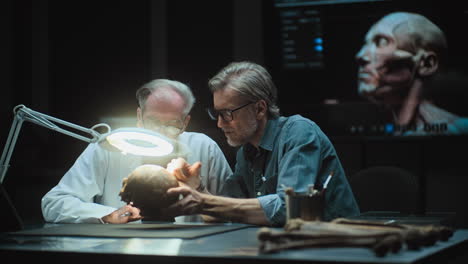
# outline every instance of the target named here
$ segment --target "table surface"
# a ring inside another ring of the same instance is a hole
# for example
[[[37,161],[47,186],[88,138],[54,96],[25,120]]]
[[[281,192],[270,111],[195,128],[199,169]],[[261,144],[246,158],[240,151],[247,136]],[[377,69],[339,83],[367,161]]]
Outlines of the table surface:
[[[162,261],[166,263],[187,263],[191,262],[216,263],[238,263],[241,259],[243,263],[272,263],[276,262],[301,263],[322,263],[331,262],[354,263],[406,263],[425,262],[441,255],[449,253],[451,257],[462,255],[465,260],[468,244],[468,229],[457,230],[448,241],[438,241],[435,245],[417,250],[411,250],[404,248],[396,253],[390,253],[383,257],[377,257],[372,250],[365,248],[318,248],[296,249],[287,250],[271,254],[263,254],[258,251],[259,245],[257,234],[260,227],[252,226],[243,229],[191,239],[167,238],[115,238],[64,236],[22,236],[0,233],[0,257],[21,262],[23,258],[42,260],[57,263],[79,263],[103,261],[110,263],[141,263]],[[455,252],[453,248],[458,248]]]

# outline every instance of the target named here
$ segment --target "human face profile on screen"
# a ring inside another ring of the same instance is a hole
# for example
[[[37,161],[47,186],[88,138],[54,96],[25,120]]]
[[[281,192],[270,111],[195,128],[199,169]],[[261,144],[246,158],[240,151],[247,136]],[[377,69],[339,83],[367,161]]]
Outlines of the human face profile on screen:
[[[387,15],[382,18],[370,28],[365,37],[364,45],[356,55],[356,59],[358,63],[358,94],[377,104],[383,104],[391,110],[394,118],[395,134],[406,135],[461,133],[468,132],[468,121],[461,119],[457,116],[439,107],[423,96],[425,87],[435,75],[439,74],[442,60],[447,48],[445,36],[441,29],[425,17],[419,14],[403,12],[395,12]]]

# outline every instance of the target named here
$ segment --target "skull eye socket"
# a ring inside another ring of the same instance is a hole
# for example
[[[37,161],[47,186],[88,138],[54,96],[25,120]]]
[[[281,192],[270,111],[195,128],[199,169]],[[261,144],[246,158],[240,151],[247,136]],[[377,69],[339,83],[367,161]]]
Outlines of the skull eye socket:
[[[375,43],[376,47],[381,48],[388,46],[390,42],[390,39],[387,37],[380,35],[376,35],[373,41]]]

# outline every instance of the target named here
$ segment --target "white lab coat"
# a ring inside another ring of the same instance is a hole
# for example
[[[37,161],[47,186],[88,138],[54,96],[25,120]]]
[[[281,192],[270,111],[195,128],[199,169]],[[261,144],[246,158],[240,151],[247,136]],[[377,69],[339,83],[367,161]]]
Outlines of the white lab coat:
[[[120,199],[119,193],[122,186],[122,180],[126,177],[137,167],[146,162],[140,157],[107,151],[94,143],[88,146],[62,178],[57,185],[44,195],[41,205],[44,218],[47,222],[60,223],[99,223],[100,218],[125,205]],[[204,184],[212,194],[219,194],[223,183],[232,171],[223,153],[215,141],[203,134],[192,132],[184,132],[178,137],[178,141],[188,147],[188,153],[185,157],[188,163],[192,164],[198,161],[202,161],[201,177]],[[175,221],[193,221],[194,218],[177,217]],[[165,166],[167,164],[159,164]]]

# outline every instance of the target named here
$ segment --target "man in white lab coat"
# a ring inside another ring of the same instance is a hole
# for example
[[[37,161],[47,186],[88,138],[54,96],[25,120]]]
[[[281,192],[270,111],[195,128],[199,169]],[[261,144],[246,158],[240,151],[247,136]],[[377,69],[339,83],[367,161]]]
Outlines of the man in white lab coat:
[[[119,194],[122,184],[122,180],[126,177],[138,166],[147,163],[153,163],[165,167],[172,158],[183,157],[191,164],[199,161],[202,163],[201,170],[201,186],[214,194],[220,193],[222,183],[233,172],[223,153],[215,141],[204,134],[184,131],[190,120],[190,112],[195,102],[195,98],[188,86],[177,81],[162,79],[158,79],[150,82],[138,89],[136,94],[139,105],[137,109],[137,126],[157,131],[176,140],[176,154],[163,160],[145,160],[141,157],[106,151],[94,143],[88,146],[56,186],[51,189],[42,199],[42,211],[44,218],[47,222],[62,223],[125,223],[141,219],[139,209],[121,201]],[[175,221],[194,221],[193,217],[178,217]]]

